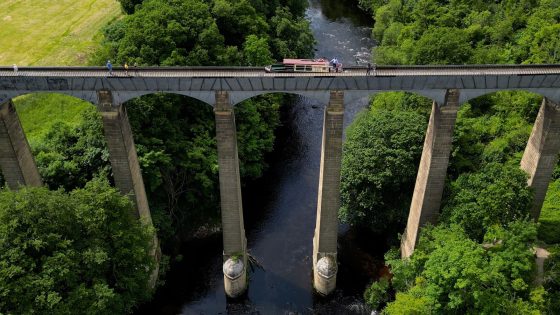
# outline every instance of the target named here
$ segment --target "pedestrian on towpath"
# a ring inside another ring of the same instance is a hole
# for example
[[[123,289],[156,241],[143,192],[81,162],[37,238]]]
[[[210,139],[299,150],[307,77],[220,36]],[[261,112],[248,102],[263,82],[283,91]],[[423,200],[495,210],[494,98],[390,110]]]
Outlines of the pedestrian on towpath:
[[[367,65],[367,69],[366,76],[370,75],[371,69],[372,71],[372,66],[370,62],[368,62]]]
[[[109,76],[112,76],[113,74],[112,70],[113,68],[111,63],[110,60],[108,60],[106,66],[108,70],[109,74]]]
[[[128,76],[128,71],[129,67],[127,62],[124,63],[125,75]]]
[[[334,58],[329,62],[331,63],[334,70],[337,71],[338,71],[338,64],[339,62],[337,58],[336,57]]]
[[[15,64],[13,64],[13,69],[15,74],[17,75],[18,73],[18,66]]]

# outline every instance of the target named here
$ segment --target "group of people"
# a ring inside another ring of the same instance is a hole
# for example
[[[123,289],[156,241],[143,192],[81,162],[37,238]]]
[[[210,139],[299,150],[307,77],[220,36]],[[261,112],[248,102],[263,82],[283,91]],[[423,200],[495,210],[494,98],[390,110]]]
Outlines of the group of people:
[[[339,62],[339,61],[336,57],[329,61],[330,65],[335,72],[342,72],[342,63]],[[369,62],[367,64],[367,69],[366,74],[367,76],[371,75],[375,76],[376,74],[376,65]]]
[[[106,64],[106,66],[108,70],[109,76],[112,76],[113,74],[113,66],[110,60],[108,60]],[[129,70],[129,66],[127,62],[125,62],[123,66],[123,67],[125,71],[125,76],[127,76],[129,75],[128,70]],[[137,68],[137,64],[135,62],[134,66],[135,70]]]

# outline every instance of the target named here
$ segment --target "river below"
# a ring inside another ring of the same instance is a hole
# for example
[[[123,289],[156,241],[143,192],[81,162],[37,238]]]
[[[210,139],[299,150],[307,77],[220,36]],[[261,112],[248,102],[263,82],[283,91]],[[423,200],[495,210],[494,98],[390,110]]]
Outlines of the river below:
[[[363,302],[362,295],[367,283],[384,272],[381,261],[383,252],[388,248],[383,244],[377,245],[367,233],[353,230],[341,224],[339,231],[339,268],[336,291],[327,298],[318,297],[312,286],[312,241],[315,226],[324,104],[299,96],[282,111],[282,126],[278,131],[275,152],[269,156],[270,167],[263,178],[243,189],[243,198],[245,225],[249,254],[259,262],[249,268],[249,287],[245,298],[235,301],[227,300],[223,288],[221,233],[204,239],[198,239],[184,244],[182,252],[183,260],[172,264],[166,278],[166,284],[156,292],[154,300],[141,308],[137,314],[370,314]],[[336,57],[345,65],[365,64],[371,57],[370,52],[374,44],[370,37],[372,21],[368,16],[360,12],[353,0],[310,0],[306,14],[316,39],[316,56],[331,58]],[[366,107],[366,100],[352,104],[346,104],[345,125],[351,122],[357,112]]]

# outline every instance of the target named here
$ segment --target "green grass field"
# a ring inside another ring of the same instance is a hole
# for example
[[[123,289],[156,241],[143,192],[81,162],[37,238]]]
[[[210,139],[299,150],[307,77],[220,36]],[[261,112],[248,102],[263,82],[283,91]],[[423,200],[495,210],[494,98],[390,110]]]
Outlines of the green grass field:
[[[101,29],[109,22],[121,16],[120,4],[115,0],[0,0],[0,65],[41,66],[87,65],[91,55],[99,45],[101,38]],[[63,121],[72,125],[76,125],[81,122],[81,114],[84,110],[92,105],[86,102],[69,96],[58,94],[33,94],[19,97],[14,100],[23,128],[32,147],[38,142],[54,123]]]
[[[0,6],[0,65],[10,65],[15,63],[21,66],[42,65],[83,65],[87,63],[89,56],[99,44],[100,39],[99,30],[110,21],[117,18],[122,14],[117,0],[1,0]]]
[[[88,108],[93,109],[93,105],[89,103],[65,95],[49,93],[38,93],[21,96],[17,100],[17,111],[29,142],[33,148],[44,136],[53,124],[59,121],[63,121],[72,126],[78,125],[82,120],[81,113]]]

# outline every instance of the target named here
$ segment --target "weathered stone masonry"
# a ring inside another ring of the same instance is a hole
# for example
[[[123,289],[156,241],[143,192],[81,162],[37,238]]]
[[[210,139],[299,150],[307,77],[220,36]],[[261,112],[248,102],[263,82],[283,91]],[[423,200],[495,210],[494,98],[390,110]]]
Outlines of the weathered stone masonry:
[[[134,143],[133,136],[126,111],[124,105],[114,105],[110,91],[98,91],[99,104],[98,109],[102,117],[105,137],[106,138],[113,175],[116,187],[120,190],[122,194],[128,195],[135,204],[137,209],[134,215],[139,218],[145,223],[152,224],[151,216],[141,172]]]
[[[323,132],[320,169],[316,225],[313,245],[314,287],[320,293],[325,295],[334,290],[336,283],[336,275],[338,224],[338,212],[340,205],[340,184],[344,104],[344,91],[331,91],[329,103],[324,112]],[[321,264],[328,270],[327,274],[319,274],[318,263],[322,258],[326,259]]]
[[[224,270],[224,279],[226,292],[230,297],[235,297],[243,293],[246,287],[246,240],[244,226],[239,167],[235,118],[233,106],[230,102],[228,92],[217,91],[215,95],[216,100],[215,109],[216,134],[218,154],[220,194],[224,253],[224,265],[238,267],[234,269],[233,273]],[[234,262],[228,262],[228,258],[234,258]],[[240,261],[241,265],[237,265]]]
[[[12,189],[18,189],[19,186],[41,186],[42,182],[29,145],[23,130],[18,116],[12,101],[8,100],[0,105],[0,165],[7,184]]]
[[[459,106],[459,90],[447,90],[444,104],[439,105],[434,101],[425,139],[423,150],[419,167],[406,229],[401,240],[401,253],[402,257],[409,257],[413,252],[418,240],[419,228],[428,223],[436,224],[438,217],[452,143],[453,132]]]
[[[111,92],[105,90],[97,92],[98,100],[98,110],[102,116],[104,133],[107,144],[115,185],[123,195],[127,195],[134,203],[136,207],[132,214],[139,219],[145,224],[152,226],[152,220],[136,150],[132,132],[124,105],[118,104],[114,104]],[[150,283],[151,287],[155,287],[159,272],[159,262],[161,255],[158,237],[154,233],[150,255],[156,260],[156,266],[150,278]]]
[[[555,166],[557,164],[560,147],[560,106],[552,102],[546,98],[544,98],[527,144],[521,163],[521,168],[529,174],[528,185],[534,189],[534,199],[531,214],[534,219],[538,220],[548,187],[551,176]]]

